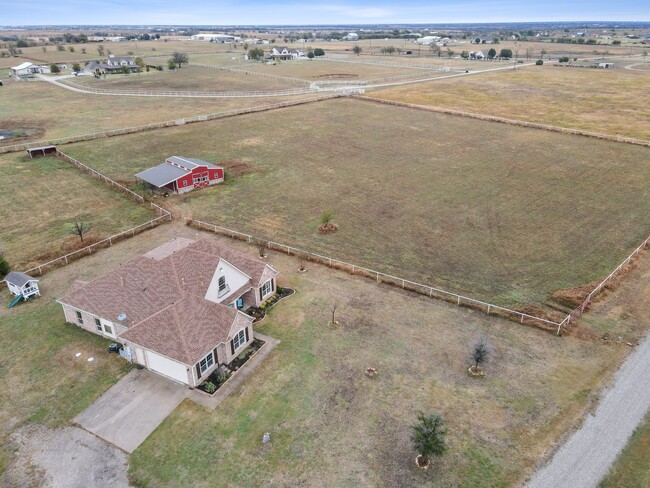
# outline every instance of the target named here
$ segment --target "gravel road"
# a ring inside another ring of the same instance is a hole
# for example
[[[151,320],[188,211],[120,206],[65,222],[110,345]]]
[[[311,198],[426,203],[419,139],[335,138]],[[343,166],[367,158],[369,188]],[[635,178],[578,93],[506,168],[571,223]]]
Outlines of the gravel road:
[[[650,335],[648,335],[627,359],[616,374],[613,385],[605,393],[595,412],[589,415],[580,429],[573,434],[555,454],[550,462],[537,471],[526,485],[526,488],[556,488],[560,487],[583,488],[595,488],[609,470],[612,464],[650,407]]]

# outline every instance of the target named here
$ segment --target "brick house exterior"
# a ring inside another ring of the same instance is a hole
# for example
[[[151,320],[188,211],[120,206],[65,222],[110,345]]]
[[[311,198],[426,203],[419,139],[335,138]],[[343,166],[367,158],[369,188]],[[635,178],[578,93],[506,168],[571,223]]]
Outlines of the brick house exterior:
[[[257,305],[275,294],[277,272],[269,264],[248,257],[207,239],[195,241],[178,237],[140,257],[130,260],[111,272],[90,282],[76,281],[67,293],[59,299],[67,322],[122,344],[126,354],[135,362],[151,370],[192,387],[197,387],[219,364],[228,364],[254,340],[253,318],[240,310]]]

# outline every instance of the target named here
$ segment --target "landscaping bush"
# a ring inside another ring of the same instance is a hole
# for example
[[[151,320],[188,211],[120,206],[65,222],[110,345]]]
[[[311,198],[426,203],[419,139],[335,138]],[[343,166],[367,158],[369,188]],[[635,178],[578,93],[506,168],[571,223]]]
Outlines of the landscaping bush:
[[[560,60],[557,60],[561,63],[565,63],[570,61],[569,57],[565,56],[558,59]]]
[[[0,277],[4,277],[10,270],[10,266],[8,262],[4,256],[0,255]]]
[[[210,381],[206,381],[204,384],[204,388],[206,392],[210,394],[214,393],[217,389],[217,386],[213,383]]]
[[[539,66],[543,65],[543,60],[539,59],[540,60],[537,60],[535,64]]]

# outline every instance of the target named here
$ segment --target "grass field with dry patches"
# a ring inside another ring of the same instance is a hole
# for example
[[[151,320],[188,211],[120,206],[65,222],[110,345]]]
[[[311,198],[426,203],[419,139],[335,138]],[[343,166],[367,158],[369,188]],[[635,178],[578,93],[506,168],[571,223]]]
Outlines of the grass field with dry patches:
[[[626,70],[617,60],[617,69],[587,69],[546,66],[540,66],[423,83],[413,86],[398,87],[370,93],[373,97],[452,109],[583,130],[650,140],[650,99],[644,95],[650,82],[650,72]]]
[[[265,105],[293,99],[309,98],[309,94],[291,97],[255,98],[226,98],[214,99],[138,97],[117,97],[77,93],[46,83],[11,83],[3,88],[2,110],[0,112],[0,129],[10,130],[20,128],[32,128],[35,133],[29,138],[8,138],[0,141],[0,145],[9,145],[38,140],[72,136],[105,130],[135,126],[193,116],[222,112],[234,109]],[[101,88],[108,85],[96,84]]]
[[[95,88],[114,89],[147,90],[157,90],[162,91],[171,90],[206,91],[226,92],[231,91],[262,91],[288,89],[306,86],[304,84],[275,79],[198,67],[189,65],[172,71],[166,69],[161,72],[154,70],[149,72],[135,73],[127,75],[120,74],[110,75],[98,79],[91,76],[78,77],[71,80],[78,84]]]
[[[587,284],[609,273],[647,235],[650,224],[647,183],[650,169],[640,163],[647,158],[648,148],[606,142],[346,99],[341,99],[218,122],[72,145],[67,150],[73,156],[118,179],[130,180],[132,175],[176,153],[213,162],[238,160],[248,166],[247,174],[221,186],[172,199],[194,217],[410,279],[512,307],[544,303],[555,289]],[[315,231],[322,213],[332,209],[339,231],[325,236]]]
[[[365,486],[389,487],[402,486],[485,488],[518,486],[565,430],[574,425],[629,350],[572,338],[559,338],[550,334],[390,288],[309,263],[307,273],[297,273],[298,260],[272,252],[269,262],[280,271],[279,284],[297,289],[297,294],[275,306],[258,330],[281,340],[280,344],[239,389],[212,413],[186,400],[131,456],[131,480],[143,487],[202,486],[206,479],[214,486],[293,486],[316,487]],[[415,454],[409,436],[418,411],[442,413],[448,425],[449,452],[426,473],[417,469],[414,463]],[[469,345],[482,333],[495,349],[484,379],[470,378],[467,373]],[[338,305],[338,326],[328,326],[333,303]],[[223,241],[254,256],[255,248],[233,241]],[[369,379],[363,372],[370,366],[379,370],[377,378]],[[271,443],[261,444],[263,432],[270,432]],[[156,234],[169,230],[169,226],[151,231]]]
[[[155,217],[154,212],[133,202],[121,194],[116,192],[103,183],[84,174],[71,165],[57,158],[42,158],[30,160],[23,153],[0,156],[0,170],[7,181],[11,181],[0,193],[0,200],[3,210],[3,230],[0,236],[0,243],[13,269],[24,270],[31,264],[38,264],[50,256],[54,258],[80,243],[79,237],[71,234],[72,226],[77,219],[92,226],[84,239],[89,243],[141,224]]]

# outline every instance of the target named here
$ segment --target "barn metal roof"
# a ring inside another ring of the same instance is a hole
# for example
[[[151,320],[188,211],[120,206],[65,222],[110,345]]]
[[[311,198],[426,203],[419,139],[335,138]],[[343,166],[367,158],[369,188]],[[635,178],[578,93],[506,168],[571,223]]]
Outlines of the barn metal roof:
[[[187,174],[188,174],[188,171],[173,165],[166,162],[148,169],[135,175],[136,177],[149,183],[157,187],[162,187],[170,183]]]
[[[205,166],[210,169],[219,169],[219,167],[215,165],[199,159],[193,158],[188,158],[177,156],[172,156],[167,158],[166,162],[178,164],[187,168],[192,169],[198,166]]]
[[[38,281],[38,280],[24,273],[20,272],[13,271],[8,273],[4,279],[7,282],[22,288],[24,285],[30,281]]]
[[[27,68],[33,65],[33,63],[29,62],[25,62],[15,67],[10,68],[13,70],[22,70]]]

